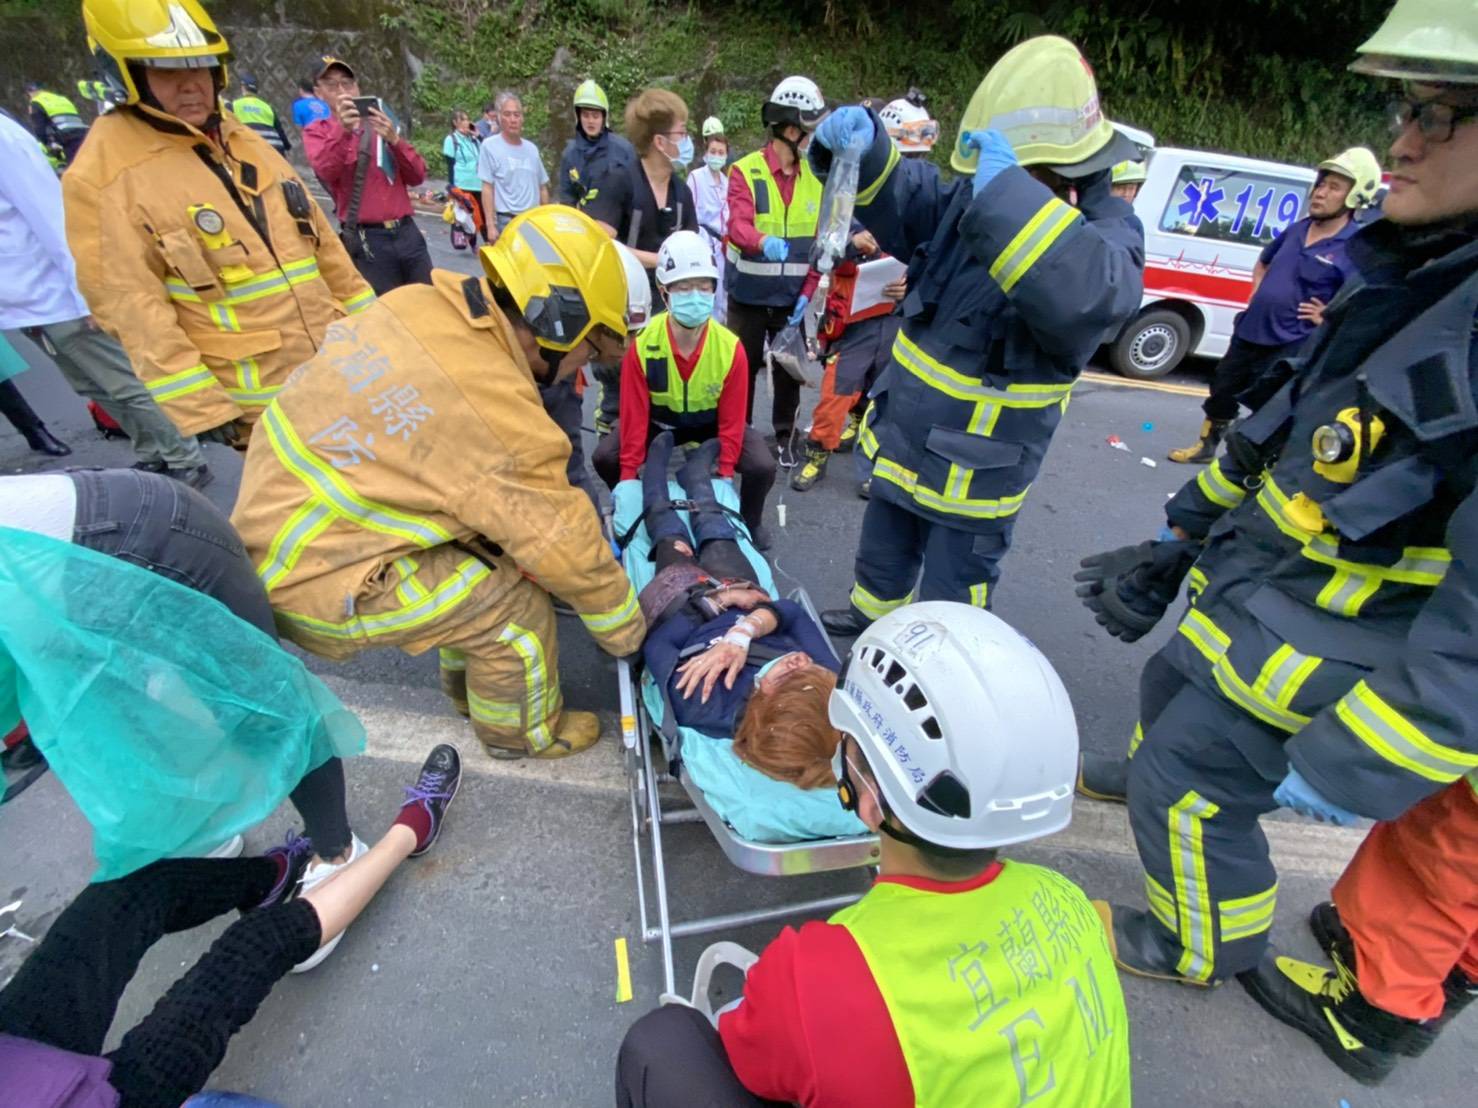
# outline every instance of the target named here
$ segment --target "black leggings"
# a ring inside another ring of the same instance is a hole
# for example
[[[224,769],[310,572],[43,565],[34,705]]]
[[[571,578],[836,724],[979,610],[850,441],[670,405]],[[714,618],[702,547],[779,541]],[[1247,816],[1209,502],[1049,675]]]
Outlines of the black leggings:
[[[76,470],[69,472],[77,491],[77,511],[73,537],[76,544],[145,568],[215,598],[241,618],[275,639],[278,635],[266,593],[230,521],[198,491],[162,475],[133,470]],[[335,756],[305,776],[289,796],[305,823],[305,833],[321,858],[338,857],[351,846],[342,762]]]
[[[311,903],[298,899],[260,911],[248,911],[268,894],[278,877],[275,861],[257,857],[229,860],[163,859],[118,880],[89,885],[61,914],[0,996],[0,1031],[85,1055],[99,1055],[123,992],[149,948],[164,935],[191,929],[233,909],[244,912],[107,1057],[114,1064],[108,1081],[121,1095],[121,1108],[174,1108],[203,1087],[224,1055],[230,1037],[251,1019],[278,980],[321,945],[321,926]]]

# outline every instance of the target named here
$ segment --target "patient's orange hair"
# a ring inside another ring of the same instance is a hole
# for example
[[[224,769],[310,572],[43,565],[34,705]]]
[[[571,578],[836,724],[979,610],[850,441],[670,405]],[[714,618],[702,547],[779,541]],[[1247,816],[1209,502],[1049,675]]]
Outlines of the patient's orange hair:
[[[741,760],[770,777],[808,789],[835,785],[831,762],[841,734],[829,724],[828,701],[836,681],[835,674],[820,665],[812,664],[800,667],[781,679],[768,693],[755,688],[736,730],[733,751]]]

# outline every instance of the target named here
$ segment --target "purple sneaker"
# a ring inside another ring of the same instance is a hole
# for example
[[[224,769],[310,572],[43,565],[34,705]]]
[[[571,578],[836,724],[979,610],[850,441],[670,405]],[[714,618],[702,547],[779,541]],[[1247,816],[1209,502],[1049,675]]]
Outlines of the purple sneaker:
[[[460,756],[455,748],[448,744],[440,744],[433,749],[424,763],[415,785],[405,788],[406,800],[395,822],[410,826],[417,834],[417,846],[410,856],[417,857],[426,853],[435,842],[441,830],[446,811],[459,789],[461,774]]]
[[[266,897],[255,907],[259,910],[287,901],[296,891],[313,854],[313,847],[310,840],[291,830],[287,835],[283,845],[269,849],[262,857],[278,862],[279,871],[278,879]]]

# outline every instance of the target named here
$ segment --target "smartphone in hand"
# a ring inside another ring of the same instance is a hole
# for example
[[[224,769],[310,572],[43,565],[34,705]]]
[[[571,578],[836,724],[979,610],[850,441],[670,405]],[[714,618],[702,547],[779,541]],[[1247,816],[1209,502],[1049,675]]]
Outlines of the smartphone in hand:
[[[351,99],[358,114],[367,121],[370,108],[382,111],[380,98],[373,96],[358,96]]]

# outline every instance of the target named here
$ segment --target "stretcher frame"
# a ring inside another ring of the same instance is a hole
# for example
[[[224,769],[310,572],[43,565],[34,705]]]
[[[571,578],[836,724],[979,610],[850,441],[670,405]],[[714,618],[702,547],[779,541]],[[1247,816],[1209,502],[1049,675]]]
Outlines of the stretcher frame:
[[[675,777],[666,770],[679,736],[671,703],[665,703],[663,724],[653,724],[640,693],[641,662],[617,659],[621,731],[630,807],[636,887],[642,938],[645,943],[661,942],[664,977],[663,994],[675,994],[673,939],[720,931],[800,914],[830,912],[861,898],[862,891],[677,921],[673,920],[663,841],[663,826],[684,823],[704,823],[730,862],[744,872],[759,876],[794,876],[876,866],[881,853],[876,834],[783,843],[763,843],[744,838],[720,817],[685,773]],[[800,605],[826,634],[810,596],[799,586],[786,597]],[[666,783],[680,786],[688,802],[687,806],[664,801],[658,789]],[[654,913],[649,910],[646,868],[643,861],[643,837],[648,840]],[[660,769],[654,757],[654,745],[660,748],[664,765]]]

